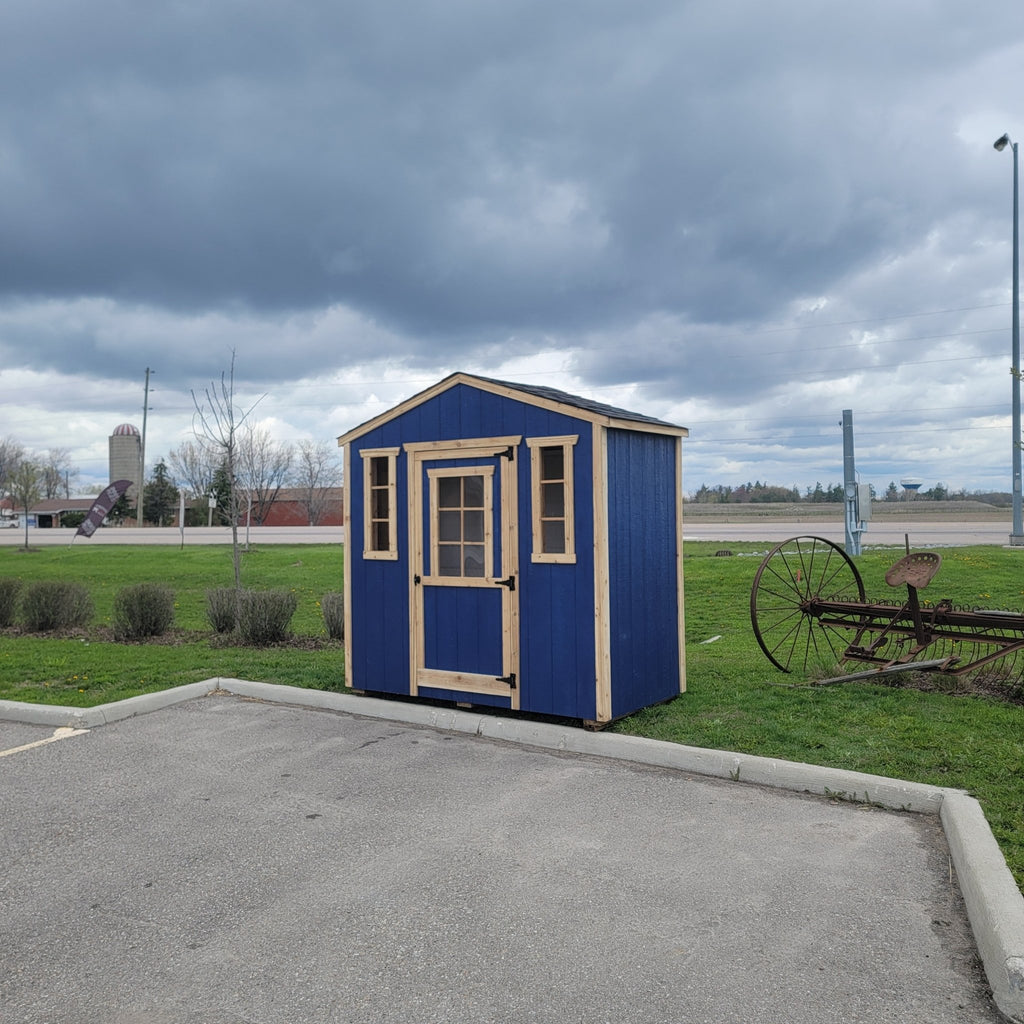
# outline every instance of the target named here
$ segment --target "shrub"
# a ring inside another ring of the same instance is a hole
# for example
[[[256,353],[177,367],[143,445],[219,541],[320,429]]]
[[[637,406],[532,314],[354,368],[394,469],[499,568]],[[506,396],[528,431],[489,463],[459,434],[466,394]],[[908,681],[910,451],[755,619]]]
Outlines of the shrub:
[[[330,639],[344,640],[344,595],[340,592],[329,592],[323,595],[321,606],[326,630]]]
[[[92,599],[87,588],[79,583],[57,580],[45,580],[31,583],[24,589],[21,604],[21,620],[26,630],[33,632],[51,631],[83,625],[92,617],[93,611]]]
[[[17,605],[17,601],[22,585],[22,580],[14,578],[0,578],[0,628],[5,628],[13,624]]]
[[[292,592],[283,590],[247,591],[239,593],[238,612],[238,630],[243,641],[254,644],[263,644],[277,642],[286,639],[290,622],[297,608],[297,596]]]
[[[238,612],[239,592],[232,588],[220,588],[207,591],[206,615],[211,626],[216,633],[222,634],[232,632],[236,627],[238,619]]]
[[[141,583],[123,588],[115,596],[113,610],[113,625],[115,636],[120,639],[137,639],[164,634],[172,625],[174,614],[174,593],[162,585],[151,583]]]

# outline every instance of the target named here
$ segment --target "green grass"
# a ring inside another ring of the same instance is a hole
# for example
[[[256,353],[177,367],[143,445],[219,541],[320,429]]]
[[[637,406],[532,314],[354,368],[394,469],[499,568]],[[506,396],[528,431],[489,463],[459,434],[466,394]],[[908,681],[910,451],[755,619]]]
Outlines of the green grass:
[[[775,671],[757,646],[748,620],[750,585],[766,544],[730,544],[734,557],[712,557],[723,543],[689,543],[685,553],[688,693],[668,703],[635,714],[613,726],[616,731],[688,744],[831,766],[965,789],[979,799],[1018,883],[1024,887],[1024,708],[986,698],[854,683],[821,688],[792,688],[793,677]],[[0,548],[0,577],[62,578],[87,582],[94,596],[97,626],[109,624],[114,594],[120,587],[137,582],[161,582],[176,593],[176,642],[165,644],[113,644],[88,638],[52,639],[0,633],[0,698],[86,707],[218,675],[325,689],[343,688],[343,652],[340,643],[327,640],[318,601],[328,591],[341,589],[342,553],[339,546],[265,546],[243,556],[243,583],[246,587],[295,589],[300,601],[292,629],[319,649],[232,647],[214,639],[205,619],[205,590],[232,584],[231,553],[225,547],[83,547],[27,552]],[[976,546],[942,551],[943,567],[923,596],[982,607],[1017,609],[1024,607],[1024,552]],[[869,599],[894,596],[884,582],[884,571],[902,554],[901,550],[866,551],[857,561]]]
[[[218,546],[173,547],[123,546],[0,550],[0,576],[17,576],[28,582],[37,579],[70,579],[88,583],[95,601],[95,626],[111,625],[114,596],[121,587],[140,582],[164,583],[175,592],[175,628],[168,642],[133,644],[106,642],[87,636],[66,639],[0,634],[0,699],[86,707],[213,677],[243,678],[322,689],[340,689],[343,685],[343,647],[327,638],[319,603],[324,592],[342,589],[342,552],[340,546],[308,545],[255,547],[243,556],[243,585],[256,589],[293,589],[299,599],[291,630],[317,649],[289,646],[259,648],[227,645],[213,635],[206,618],[206,590],[234,584],[230,548]]]

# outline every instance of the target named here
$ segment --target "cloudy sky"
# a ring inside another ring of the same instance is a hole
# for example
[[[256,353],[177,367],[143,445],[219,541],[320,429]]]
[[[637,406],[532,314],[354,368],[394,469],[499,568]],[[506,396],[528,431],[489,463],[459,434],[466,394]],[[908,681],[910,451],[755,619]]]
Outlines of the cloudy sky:
[[[238,400],[281,440],[333,438],[457,369],[559,388],[688,426],[686,488],[758,480],[801,488],[842,479],[842,410],[853,409],[859,476],[879,487],[908,475],[956,488],[1010,490],[1012,152],[991,147],[1001,133],[1024,137],[1024,6],[1015,0],[862,0],[859,4],[803,0],[363,0],[173,0],[155,5],[118,0],[4,0],[0,17],[0,432],[38,450],[67,447],[84,483],[106,484],[108,434],[125,420],[141,426],[145,369],[152,368],[147,466],[192,435],[193,398],[235,360]]]

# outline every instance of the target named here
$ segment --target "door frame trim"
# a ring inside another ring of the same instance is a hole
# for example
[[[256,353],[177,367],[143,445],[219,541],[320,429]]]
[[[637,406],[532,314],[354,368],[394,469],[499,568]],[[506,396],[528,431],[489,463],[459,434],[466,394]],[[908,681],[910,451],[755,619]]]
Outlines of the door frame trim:
[[[500,500],[496,508],[501,532],[501,567],[493,567],[496,577],[519,576],[518,527],[518,473],[517,462],[522,435],[407,443],[403,446],[407,454],[407,503],[409,542],[408,582],[410,619],[410,695],[417,696],[421,685],[467,693],[483,693],[509,696],[511,710],[519,710],[521,688],[487,677],[425,668],[423,586],[415,580],[423,564],[424,545],[422,504],[423,498],[422,482],[424,463],[452,459],[493,458],[505,455],[511,449],[514,456],[500,461]],[[519,678],[519,591],[502,586],[502,676]]]

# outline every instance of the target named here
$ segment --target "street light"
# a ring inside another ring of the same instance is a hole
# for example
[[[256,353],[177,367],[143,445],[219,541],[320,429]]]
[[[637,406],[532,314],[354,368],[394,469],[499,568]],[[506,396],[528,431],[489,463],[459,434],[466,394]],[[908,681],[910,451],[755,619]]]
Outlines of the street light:
[[[1021,418],[1020,391],[1019,267],[1018,212],[1018,144],[1011,141],[1008,134],[1004,134],[994,142],[994,148],[1001,152],[1010,144],[1013,156],[1013,240],[1012,263],[1012,423],[1012,500],[1013,524],[1009,541],[1012,546],[1024,546],[1024,526],[1022,520]]]

